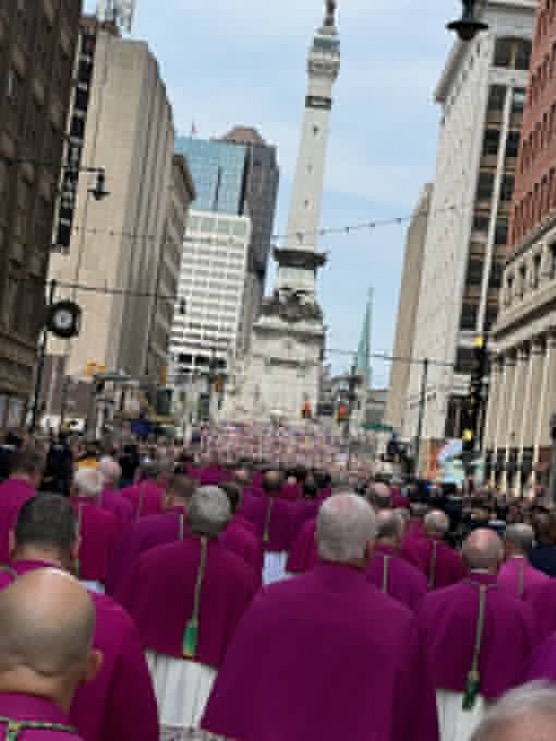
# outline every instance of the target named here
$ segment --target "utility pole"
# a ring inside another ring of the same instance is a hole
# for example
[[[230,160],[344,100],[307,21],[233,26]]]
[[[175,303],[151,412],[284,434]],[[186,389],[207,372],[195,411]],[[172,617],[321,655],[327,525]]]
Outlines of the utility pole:
[[[428,383],[429,365],[430,363],[429,358],[425,358],[422,362],[423,366],[422,370],[421,385],[419,404],[418,424],[415,448],[414,469],[415,475],[418,475],[420,471],[420,459],[424,422],[426,410],[426,399]]]

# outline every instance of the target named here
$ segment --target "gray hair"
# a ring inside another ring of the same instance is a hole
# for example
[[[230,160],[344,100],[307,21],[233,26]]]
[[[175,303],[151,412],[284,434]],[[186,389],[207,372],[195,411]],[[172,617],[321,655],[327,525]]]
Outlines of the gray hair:
[[[105,482],[118,482],[122,476],[122,470],[120,465],[111,456],[103,456],[100,460],[97,469],[102,475]]]
[[[498,566],[502,559],[503,553],[502,542],[500,538],[494,531],[484,528],[480,528],[470,533],[470,534],[463,543],[462,552],[463,559],[470,570],[491,570]]]
[[[192,531],[198,534],[203,534],[211,536],[216,536],[226,527],[231,515],[231,511],[228,497],[224,491],[218,487],[214,486],[205,486],[197,489],[193,495],[189,509],[189,517]]]
[[[548,682],[535,681],[524,685],[508,693],[495,705],[488,711],[480,725],[472,736],[471,741],[502,741],[503,737],[501,733],[510,728],[517,720],[525,718],[538,719],[543,718],[553,720],[556,734],[556,688]]]
[[[504,541],[515,549],[520,551],[525,554],[527,554],[532,550],[534,539],[534,532],[532,526],[524,523],[508,525],[504,537]]]
[[[320,509],[317,521],[317,529],[318,551],[321,559],[338,563],[344,563],[365,558],[366,545],[376,539],[376,519],[372,507],[362,498],[353,493],[344,491],[336,494],[323,503]]]
[[[449,520],[445,513],[439,510],[434,510],[427,514],[424,519],[424,527],[427,534],[445,536],[449,529]]]
[[[85,497],[98,497],[102,493],[104,486],[104,482],[102,474],[98,470],[91,468],[81,468],[75,472],[73,479],[73,485],[78,490],[79,494]]]

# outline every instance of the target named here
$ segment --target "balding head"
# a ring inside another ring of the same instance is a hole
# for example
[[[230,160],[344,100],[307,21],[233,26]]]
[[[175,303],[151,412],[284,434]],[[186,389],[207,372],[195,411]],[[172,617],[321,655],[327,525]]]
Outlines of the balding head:
[[[424,519],[424,527],[426,532],[429,537],[442,539],[449,532],[449,520],[445,513],[439,510],[433,510],[426,515]]]
[[[370,555],[371,549],[376,536],[376,528],[375,515],[372,508],[365,500],[350,492],[341,492],[326,500],[320,509],[317,521],[317,530],[318,550],[320,558],[326,561],[358,565],[364,567]]]
[[[90,498],[95,498],[99,497],[103,490],[104,486],[104,481],[102,475],[98,470],[91,468],[82,468],[75,472],[73,480],[73,493],[78,496]]]
[[[388,486],[381,482],[374,482],[369,488],[367,496],[369,502],[376,512],[391,509],[392,505],[392,499],[390,490]]]
[[[507,557],[516,556],[528,556],[533,546],[534,536],[534,532],[532,526],[522,523],[516,524],[508,525],[504,537],[504,544]]]
[[[98,471],[101,473],[105,487],[117,487],[122,476],[122,470],[120,465],[112,458],[108,456],[103,456],[99,462],[98,467]]]
[[[196,490],[192,498],[189,510],[189,518],[192,531],[197,534],[212,537],[218,536],[222,530],[226,527],[231,515],[230,507],[228,498],[225,492],[218,487],[212,486],[205,486]]]
[[[377,533],[377,542],[381,542],[390,545],[399,546],[402,540],[404,529],[404,521],[401,513],[397,510],[383,510],[378,512],[376,517]]]
[[[483,721],[472,737],[471,741],[553,741],[556,737],[556,689],[551,685],[540,682],[534,682],[523,686],[509,693],[487,713]]]
[[[23,692],[49,698],[66,708],[70,705],[73,694],[78,684],[93,677],[99,665],[98,655],[92,654],[91,649],[95,624],[95,610],[87,591],[79,582],[67,573],[56,569],[37,569],[17,578],[14,583],[0,594],[0,692]]]
[[[268,470],[263,474],[262,483],[263,488],[267,493],[272,495],[278,493],[281,487],[282,481],[282,477],[279,471],[275,470]]]
[[[503,548],[502,543],[498,535],[489,529],[478,529],[471,533],[465,541],[463,545],[462,554],[465,562],[469,570],[484,570],[496,575],[503,558]]]
[[[196,481],[190,477],[182,475],[173,475],[168,482],[165,497],[165,504],[166,508],[177,507],[189,508],[194,493],[197,487]]]

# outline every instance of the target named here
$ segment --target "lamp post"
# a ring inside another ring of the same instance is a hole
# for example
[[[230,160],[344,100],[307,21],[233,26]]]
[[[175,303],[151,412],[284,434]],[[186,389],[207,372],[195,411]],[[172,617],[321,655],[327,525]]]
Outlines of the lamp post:
[[[454,31],[463,42],[468,42],[474,39],[477,34],[488,29],[488,24],[479,20],[476,14],[476,8],[477,4],[476,0],[462,0],[462,17],[459,19],[448,24],[447,27],[450,31]]]

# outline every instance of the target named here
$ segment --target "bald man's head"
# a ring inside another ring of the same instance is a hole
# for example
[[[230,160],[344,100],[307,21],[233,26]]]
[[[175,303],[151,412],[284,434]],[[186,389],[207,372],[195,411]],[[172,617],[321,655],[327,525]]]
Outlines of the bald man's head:
[[[276,494],[280,490],[282,482],[282,477],[279,471],[275,470],[267,470],[263,475],[262,484],[263,488],[267,493],[272,494]]]
[[[376,514],[377,536],[377,541],[391,544],[397,546],[401,543],[404,531],[404,521],[402,516],[398,510],[381,510]]]
[[[503,558],[503,546],[499,536],[491,530],[485,529],[478,529],[470,534],[463,545],[462,554],[467,567],[471,570],[483,570],[495,574],[498,570]]]
[[[538,682],[534,682],[523,686],[509,693],[496,705],[488,712],[483,721],[472,737],[472,741],[553,741],[556,737],[556,690],[548,684]]]
[[[448,533],[449,527],[449,520],[446,514],[440,510],[434,510],[425,515],[424,521],[424,527],[426,532],[430,537],[437,538],[443,538]]]
[[[60,570],[50,568],[34,570],[16,579],[14,583],[0,594],[0,691],[24,692],[49,697],[64,706],[68,704],[78,684],[94,675],[96,667],[92,659],[91,649],[95,624],[95,610],[89,594],[83,586],[69,574]]]

